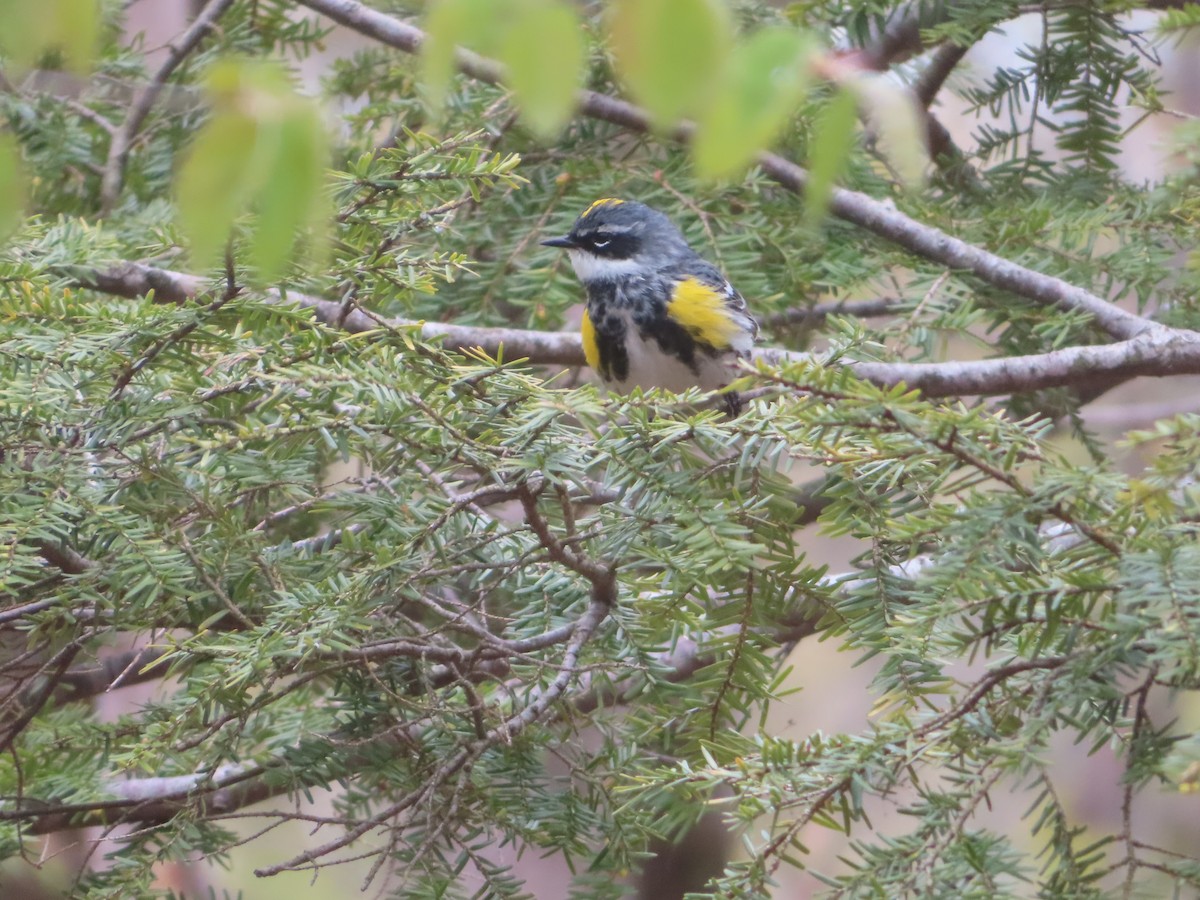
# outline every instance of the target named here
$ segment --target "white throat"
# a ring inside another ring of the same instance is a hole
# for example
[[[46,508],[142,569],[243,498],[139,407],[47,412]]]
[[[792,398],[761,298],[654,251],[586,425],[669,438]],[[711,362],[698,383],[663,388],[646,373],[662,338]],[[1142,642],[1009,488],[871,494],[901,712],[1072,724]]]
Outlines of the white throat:
[[[627,275],[643,272],[645,267],[636,257],[625,259],[609,259],[581,250],[573,249],[568,251],[569,257],[577,275],[584,283],[596,281],[611,281]]]

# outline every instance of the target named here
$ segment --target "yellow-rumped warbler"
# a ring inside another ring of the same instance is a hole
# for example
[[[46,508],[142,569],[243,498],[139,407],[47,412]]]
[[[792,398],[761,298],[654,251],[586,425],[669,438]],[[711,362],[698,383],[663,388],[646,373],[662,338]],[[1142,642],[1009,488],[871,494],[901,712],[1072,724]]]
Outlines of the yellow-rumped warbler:
[[[587,361],[606,383],[623,392],[635,387],[662,387],[679,393],[695,385],[708,392],[723,387],[736,377],[736,359],[748,354],[758,333],[757,323],[747,310],[745,300],[716,267],[691,250],[680,232],[664,214],[638,202],[607,198],[596,201],[577,219],[568,235],[543,241],[542,245],[565,248],[586,290],[587,306],[582,325],[583,345]],[[728,411],[736,413],[740,405],[737,395],[731,391],[724,396]]]

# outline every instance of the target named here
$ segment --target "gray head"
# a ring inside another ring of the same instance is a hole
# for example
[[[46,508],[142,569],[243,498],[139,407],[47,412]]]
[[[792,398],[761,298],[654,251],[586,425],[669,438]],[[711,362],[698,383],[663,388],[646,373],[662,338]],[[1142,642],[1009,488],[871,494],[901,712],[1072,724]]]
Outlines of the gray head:
[[[641,203],[605,197],[595,202],[577,219],[568,235],[543,241],[542,245],[567,249],[577,274],[585,282],[613,280],[628,275],[657,271],[693,255],[681,233],[665,215]]]

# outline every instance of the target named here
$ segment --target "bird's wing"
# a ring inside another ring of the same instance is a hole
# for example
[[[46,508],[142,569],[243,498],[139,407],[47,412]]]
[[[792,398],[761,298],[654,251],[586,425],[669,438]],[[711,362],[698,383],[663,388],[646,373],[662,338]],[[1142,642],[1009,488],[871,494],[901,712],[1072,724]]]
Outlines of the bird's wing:
[[[693,273],[696,277],[712,286],[720,295],[727,309],[731,312],[743,331],[749,335],[748,346],[758,339],[759,328],[758,323],[750,312],[746,300],[718,267],[698,256],[697,265]],[[749,346],[739,348],[739,352],[748,352]]]
[[[713,268],[712,272],[691,272],[682,274],[673,284],[667,307],[668,316],[694,340],[715,351],[732,350],[739,354],[748,354],[757,333],[757,325],[746,309],[745,300],[720,273]]]

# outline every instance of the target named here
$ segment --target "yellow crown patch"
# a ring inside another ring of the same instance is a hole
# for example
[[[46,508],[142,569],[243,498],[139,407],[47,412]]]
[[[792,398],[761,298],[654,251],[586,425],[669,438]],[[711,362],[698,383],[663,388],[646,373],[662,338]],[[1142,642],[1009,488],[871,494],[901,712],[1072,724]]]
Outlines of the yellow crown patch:
[[[582,216],[586,216],[591,213],[597,208],[607,206],[616,206],[625,203],[624,200],[616,198],[601,198],[592,203],[583,213]]]

